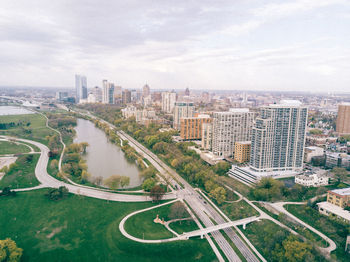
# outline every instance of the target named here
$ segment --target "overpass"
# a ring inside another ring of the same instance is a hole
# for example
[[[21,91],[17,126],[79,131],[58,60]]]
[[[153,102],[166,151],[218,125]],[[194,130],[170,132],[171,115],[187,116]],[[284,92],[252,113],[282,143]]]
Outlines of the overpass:
[[[247,228],[246,227],[246,224],[259,220],[260,217],[256,216],[252,216],[254,217],[250,217],[238,220],[220,224],[196,230],[190,232],[184,233],[177,238],[181,239],[189,239],[190,237],[201,236],[202,239],[204,235],[205,235],[209,233],[223,229],[228,228],[235,226],[243,225],[243,229]]]

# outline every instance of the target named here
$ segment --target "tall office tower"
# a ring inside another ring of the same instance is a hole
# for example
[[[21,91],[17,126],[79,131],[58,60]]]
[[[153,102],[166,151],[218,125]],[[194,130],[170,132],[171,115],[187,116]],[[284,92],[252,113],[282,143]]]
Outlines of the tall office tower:
[[[302,171],[303,163],[306,127],[307,125],[307,106],[302,106],[301,102],[293,100],[283,100],[278,104],[272,104],[269,106],[265,106],[260,109],[260,113],[252,132],[250,164],[250,168],[256,172],[285,171]]]
[[[350,103],[343,103],[338,106],[338,114],[336,124],[336,130],[340,135],[349,134],[350,134]]]
[[[167,113],[171,113],[173,112],[176,100],[176,93],[174,92],[163,92],[161,93],[162,107],[162,111]]]
[[[227,112],[214,112],[213,117],[213,134],[212,149],[213,153],[219,156],[225,157],[229,157],[233,156],[234,151],[235,147],[235,142],[247,141],[251,140],[252,129],[254,124],[254,120],[256,115],[255,112],[251,112],[248,108],[232,108]]]
[[[147,84],[143,86],[142,91],[142,96],[145,97],[149,96],[150,94],[150,88]]]
[[[102,103],[107,104],[113,104],[114,102],[114,85],[113,83],[109,83],[107,80],[103,80],[102,86]]]
[[[194,107],[195,109],[193,102],[175,102],[174,113],[174,128],[180,130],[181,118],[193,117],[194,115]]]
[[[92,91],[92,93],[95,97],[95,101],[98,103],[102,102],[102,89],[100,87],[96,86],[95,86]]]
[[[129,103],[131,103],[131,91],[130,91],[126,89],[122,91],[122,103],[125,105]]]
[[[79,103],[81,99],[87,99],[87,80],[85,76],[79,75],[75,75],[75,79],[76,95],[76,103]]]
[[[186,95],[184,96],[189,96],[190,95],[190,91],[188,87],[187,87],[184,94]]]

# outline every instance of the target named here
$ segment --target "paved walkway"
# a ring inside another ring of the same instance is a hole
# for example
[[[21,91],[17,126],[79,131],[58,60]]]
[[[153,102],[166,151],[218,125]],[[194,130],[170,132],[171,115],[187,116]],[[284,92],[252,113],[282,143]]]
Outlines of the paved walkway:
[[[284,205],[289,204],[306,204],[303,202],[278,202],[276,203],[270,203],[270,205],[280,212],[285,214],[300,224],[307,228],[313,232],[317,234],[327,242],[328,242],[329,246],[325,248],[321,247],[319,247],[320,250],[325,252],[329,255],[331,252],[335,250],[337,246],[336,245],[334,241],[325,235],[321,232],[309,225],[292,214],[287,211],[284,207]]]
[[[17,138],[13,137],[4,136],[0,136],[0,137],[8,139],[12,139],[32,144],[38,147],[41,151],[39,159],[37,165],[35,169],[35,173],[36,177],[40,183],[40,187],[25,188],[15,191],[24,191],[33,190],[44,187],[50,187],[57,188],[61,186],[64,186],[68,188],[69,192],[80,195],[112,201],[129,202],[136,202],[153,201],[149,196],[139,195],[131,195],[119,193],[115,193],[103,191],[96,188],[87,188],[79,185],[72,185],[56,179],[47,173],[48,157],[49,149],[44,145],[38,142],[30,140]],[[166,200],[176,198],[176,194],[169,193],[162,198]]]

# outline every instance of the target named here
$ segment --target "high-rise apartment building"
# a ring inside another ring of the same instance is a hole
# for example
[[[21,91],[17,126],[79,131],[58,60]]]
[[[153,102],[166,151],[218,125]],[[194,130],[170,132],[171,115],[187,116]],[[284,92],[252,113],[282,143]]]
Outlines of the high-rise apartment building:
[[[210,123],[212,119],[211,119],[209,115],[199,115],[196,117],[189,117],[181,118],[180,121],[181,122],[180,127],[180,135],[181,139],[186,140],[198,140],[202,138],[202,125],[205,123]]]
[[[76,103],[79,103],[81,99],[87,99],[87,81],[86,76],[79,75],[75,75],[75,79],[76,97]]]
[[[232,108],[227,112],[214,112],[213,117],[213,133],[212,150],[214,154],[219,156],[226,157],[230,157],[234,155],[234,150],[235,142],[246,141],[250,141],[256,113],[251,111],[247,108]]]
[[[162,111],[167,113],[171,113],[173,112],[176,100],[176,93],[174,92],[162,92],[161,95],[162,107]]]
[[[261,108],[259,117],[256,119],[256,123],[252,133],[251,155],[250,160],[250,168],[257,172],[282,171],[302,171],[303,163],[306,127],[307,125],[307,107],[301,105],[301,102],[293,100],[282,100],[280,104],[273,104]]]
[[[122,104],[127,105],[125,104],[131,103],[131,91],[130,91],[127,89],[126,89],[122,91]]]
[[[212,123],[203,123],[202,126],[202,134],[201,143],[201,147],[206,150],[211,150],[212,148]]]
[[[350,103],[343,103],[338,106],[338,112],[336,124],[336,130],[340,135],[349,134],[350,134]]]
[[[107,104],[113,104],[114,102],[114,85],[113,83],[109,83],[107,80],[103,80],[102,87],[102,103]]]
[[[102,102],[102,89],[100,87],[96,86],[95,86],[92,91],[92,93],[95,97],[95,101],[98,103]]]
[[[180,123],[181,118],[193,117],[194,115],[194,107],[195,109],[193,102],[177,102],[175,103],[174,112],[174,120],[173,127],[178,130],[180,130],[180,126],[181,122]]]

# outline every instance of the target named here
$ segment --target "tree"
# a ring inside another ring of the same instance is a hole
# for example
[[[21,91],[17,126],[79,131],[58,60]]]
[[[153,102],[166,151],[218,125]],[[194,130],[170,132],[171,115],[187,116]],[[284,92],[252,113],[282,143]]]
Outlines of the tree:
[[[69,192],[67,188],[64,186],[62,186],[57,189],[58,188],[49,188],[47,192],[45,194],[46,197],[48,197],[48,199],[56,201],[59,200],[63,199],[67,197]]]
[[[22,259],[21,258],[23,252],[23,249],[17,247],[16,242],[9,238],[4,239],[6,240],[0,240],[0,261],[9,262],[18,262]]]
[[[109,178],[105,179],[104,184],[110,188],[111,189],[118,189],[120,186],[121,180],[121,176],[119,175],[115,175],[111,176]]]
[[[142,189],[145,191],[150,191],[156,184],[156,180],[153,178],[147,178],[149,179],[145,179],[142,185]]]
[[[52,169],[56,169],[54,168],[58,167],[58,160],[54,159],[53,159],[50,164],[50,166]]]
[[[101,185],[103,181],[103,177],[101,176],[95,178],[94,179],[93,183],[98,186],[100,186]]]
[[[347,179],[347,170],[344,168],[339,167],[335,167],[330,171],[333,173],[335,177],[338,181],[338,183],[342,182]]]
[[[88,142],[81,142],[80,145],[84,154],[86,153],[86,149],[89,145]]]
[[[5,187],[2,189],[2,193],[1,191],[0,196],[16,196],[16,191],[12,191],[9,187]]]
[[[90,177],[91,177],[91,174],[89,173],[85,170],[83,170],[81,176],[81,182],[84,183],[88,182]]]
[[[120,182],[121,187],[124,188],[124,187],[129,185],[130,183],[130,177],[124,176],[122,176]]]
[[[219,204],[223,203],[226,199],[226,190],[222,187],[216,187],[216,188],[211,191],[210,190],[209,196],[210,194],[210,197],[214,198],[218,204]]]
[[[179,219],[188,217],[189,214],[188,213],[183,203],[179,201],[177,202],[175,202],[170,208],[170,212],[168,216],[171,219]]]
[[[209,192],[215,189],[217,185],[211,180],[207,180],[205,183],[205,189],[208,193]]]
[[[226,174],[229,170],[231,168],[231,164],[225,161],[220,161],[220,162],[213,166],[213,171],[220,176],[226,175]]]
[[[296,239],[295,240],[295,236],[290,235],[287,239],[283,241],[283,247],[285,250],[284,256],[287,260],[292,262],[305,261],[305,259],[311,256],[313,256],[311,252],[312,248],[312,246],[307,243],[301,242]]]
[[[154,202],[159,202],[163,197],[165,193],[164,189],[160,186],[159,185],[155,185],[151,190],[150,192],[150,196]]]

